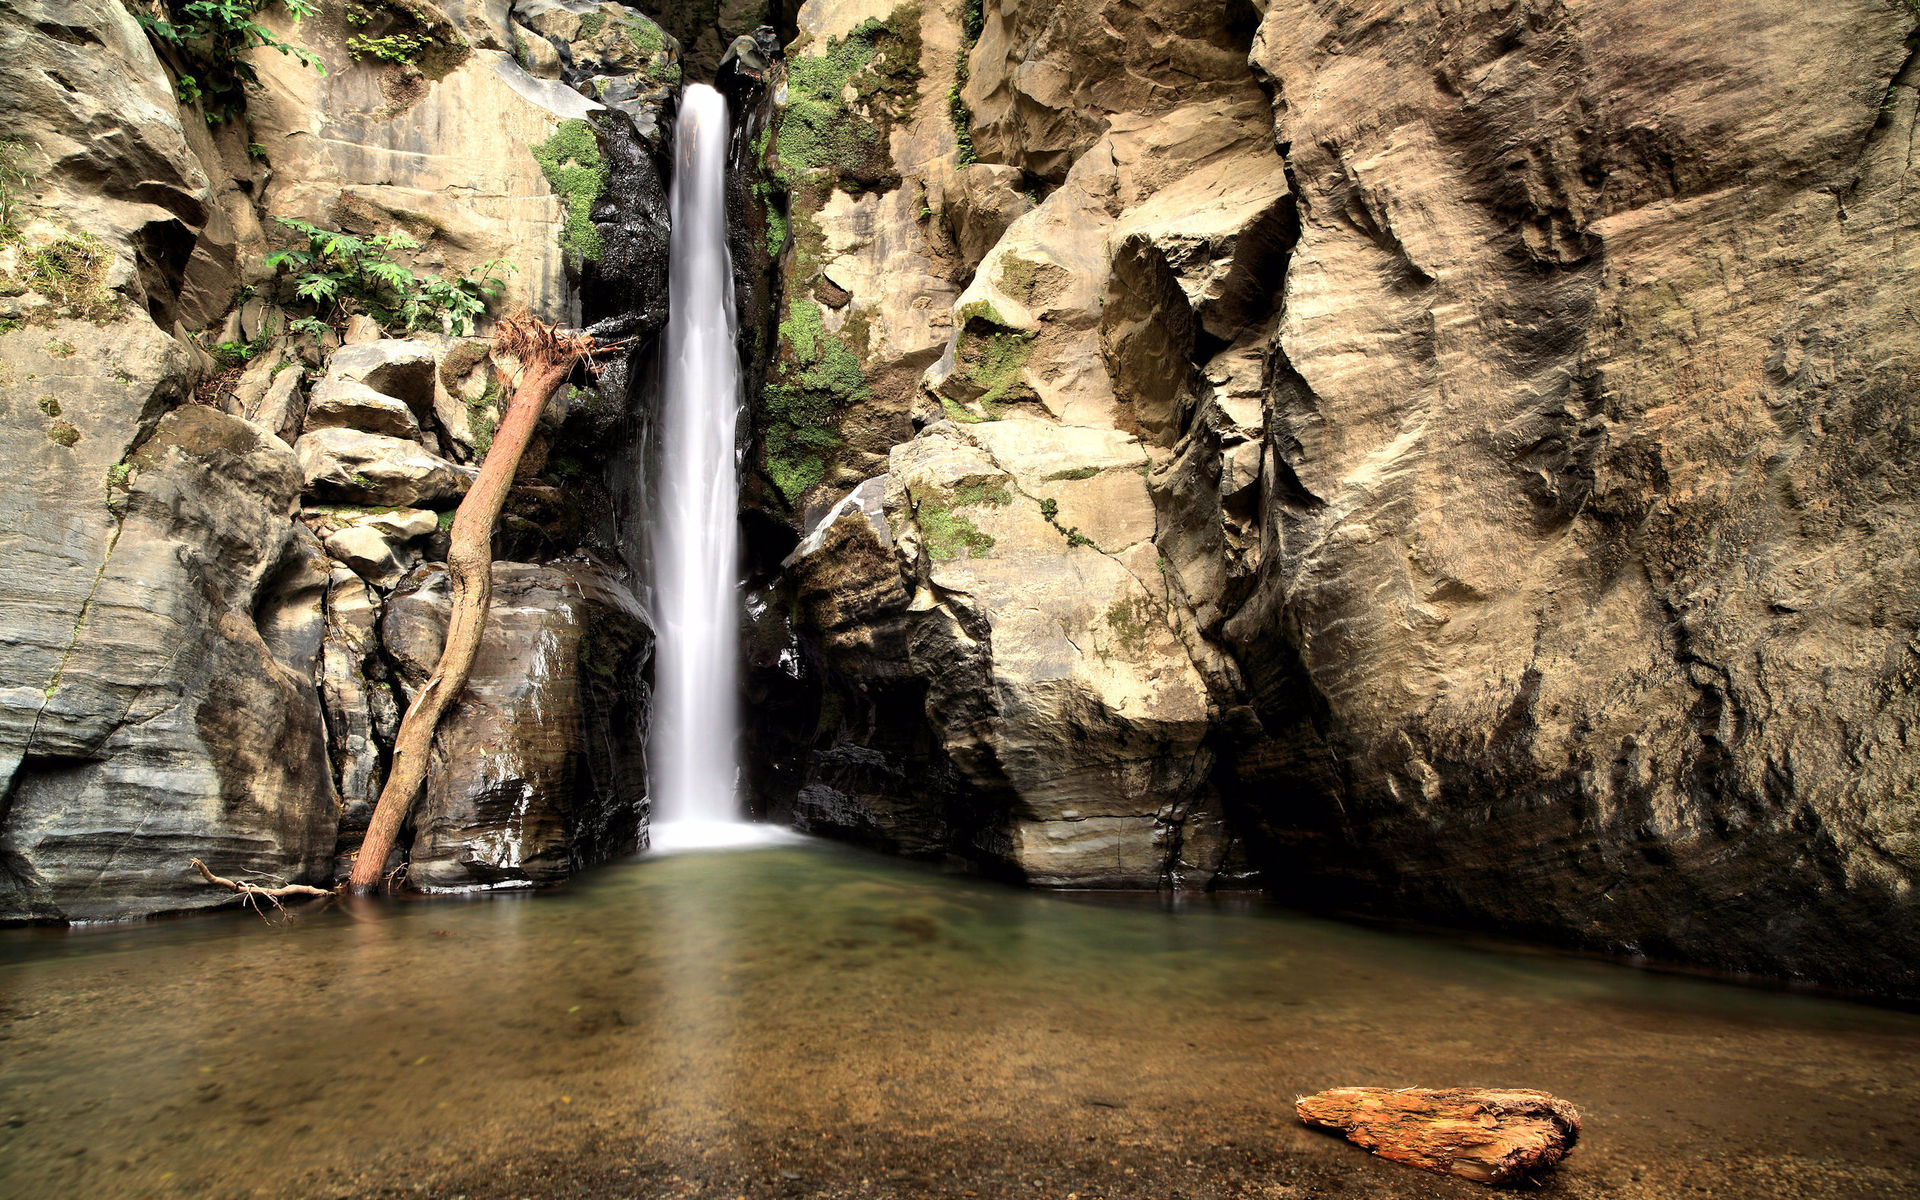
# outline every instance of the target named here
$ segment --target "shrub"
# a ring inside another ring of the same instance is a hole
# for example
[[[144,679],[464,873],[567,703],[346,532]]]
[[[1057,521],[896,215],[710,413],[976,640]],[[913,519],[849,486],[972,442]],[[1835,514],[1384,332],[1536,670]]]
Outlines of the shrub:
[[[313,332],[317,324],[338,324],[354,313],[364,313],[391,330],[433,329],[463,336],[473,318],[483,314],[504,289],[504,279],[491,273],[499,268],[513,269],[502,260],[489,261],[473,273],[452,277],[418,274],[391,259],[390,254],[418,249],[418,244],[402,232],[363,238],[327,230],[296,220],[277,218],[278,223],[304,238],[304,244],[268,255],[264,265],[287,271],[296,299],[312,307],[313,314],[291,323],[296,332]]]

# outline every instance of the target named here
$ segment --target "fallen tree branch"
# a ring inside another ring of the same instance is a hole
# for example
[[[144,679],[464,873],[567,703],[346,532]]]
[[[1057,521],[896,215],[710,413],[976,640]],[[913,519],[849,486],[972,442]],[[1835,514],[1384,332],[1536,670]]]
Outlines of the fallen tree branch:
[[[270,887],[230,879],[214,874],[199,858],[191,858],[191,863],[209,883],[225,888],[241,896],[243,905],[253,907],[265,920],[265,914],[260,907],[260,900],[264,899],[273,904],[276,909],[285,912],[280,902],[282,897],[305,896],[327,898],[334,894],[327,890],[303,884],[283,884]]]
[[[382,881],[384,867],[410,807],[425,781],[433,738],[439,722],[463,690],[475,659],[490,605],[492,536],[523,454],[547,401],[580,362],[623,350],[626,343],[598,344],[590,334],[563,331],[537,320],[523,310],[505,317],[494,333],[493,355],[517,361],[512,397],[475,480],[455,512],[446,564],[452,580],[451,614],[442,653],[428,679],[407,710],[396,737],[390,768],[346,887],[358,893],[371,890]]]

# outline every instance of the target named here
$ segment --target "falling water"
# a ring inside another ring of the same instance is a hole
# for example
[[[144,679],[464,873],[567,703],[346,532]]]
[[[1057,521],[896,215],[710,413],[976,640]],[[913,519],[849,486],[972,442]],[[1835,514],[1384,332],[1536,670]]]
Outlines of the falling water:
[[[730,119],[724,97],[707,85],[691,85],[681,96],[671,194],[670,316],[665,335],[664,413],[658,502],[652,530],[658,646],[654,722],[650,745],[654,807],[653,845],[660,850],[758,841],[764,829],[741,822],[736,786],[738,607],[736,432],[741,400],[724,194]]]

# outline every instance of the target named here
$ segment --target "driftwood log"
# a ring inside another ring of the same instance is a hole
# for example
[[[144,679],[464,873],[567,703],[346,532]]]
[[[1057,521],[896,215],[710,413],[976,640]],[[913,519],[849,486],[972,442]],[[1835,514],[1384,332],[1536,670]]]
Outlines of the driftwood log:
[[[1574,1144],[1581,1128],[1577,1108],[1542,1091],[1456,1088],[1440,1090],[1354,1087],[1332,1089],[1296,1100],[1296,1111],[1304,1123],[1341,1132],[1351,1141],[1383,1158],[1422,1169],[1489,1184],[1515,1183],[1557,1165]]]

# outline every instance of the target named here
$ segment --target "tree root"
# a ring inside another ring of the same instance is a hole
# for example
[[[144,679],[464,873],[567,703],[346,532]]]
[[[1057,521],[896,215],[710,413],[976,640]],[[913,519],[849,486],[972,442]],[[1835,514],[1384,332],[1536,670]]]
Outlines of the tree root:
[[[259,903],[263,899],[271,903],[276,910],[285,913],[280,898],[290,896],[331,897],[333,892],[303,884],[283,884],[270,887],[230,879],[215,875],[199,858],[192,858],[191,863],[209,883],[228,889],[242,897],[242,905],[252,907],[265,921],[269,919]]]

